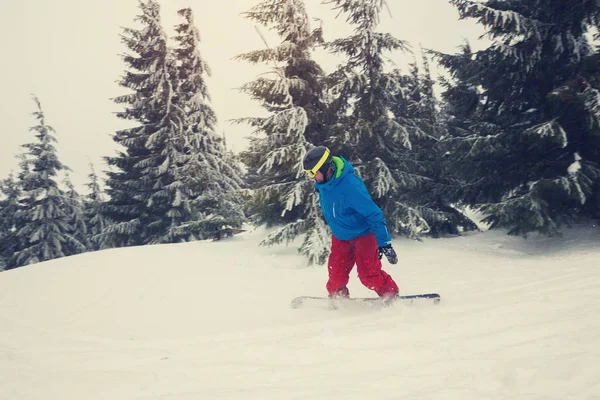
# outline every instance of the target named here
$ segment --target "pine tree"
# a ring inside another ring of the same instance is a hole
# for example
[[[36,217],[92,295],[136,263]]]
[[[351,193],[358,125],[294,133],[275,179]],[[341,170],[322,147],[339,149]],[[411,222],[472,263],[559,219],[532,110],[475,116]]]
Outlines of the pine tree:
[[[409,52],[409,44],[386,33],[376,32],[381,10],[386,2],[382,0],[331,0],[335,10],[345,14],[347,22],[354,26],[353,36],[332,41],[325,46],[334,54],[346,56],[347,61],[328,78],[333,99],[331,106],[338,119],[331,145],[334,151],[341,153],[353,163],[375,200],[382,209],[392,232],[416,237],[432,232],[432,225],[446,218],[446,213],[434,202],[426,203],[420,195],[426,185],[432,186],[432,159],[423,157],[438,140],[435,121],[432,111],[433,104],[425,104],[425,100],[433,102],[429,88],[424,86],[415,64],[411,75],[406,76],[397,70],[388,71],[384,56],[391,51]]]
[[[109,222],[102,213],[102,207],[104,200],[104,196],[99,183],[99,178],[92,164],[90,164],[91,173],[88,175],[89,181],[86,185],[89,191],[83,200],[83,213],[85,222],[87,227],[88,241],[89,242],[88,249],[91,251],[114,247],[114,244],[108,242],[102,243],[100,239],[101,235],[108,226]]]
[[[164,110],[171,104],[172,88],[169,78],[166,36],[160,24],[159,5],[151,0],[145,3],[140,0],[139,5],[142,13],[135,19],[144,26],[140,30],[125,28],[121,40],[133,54],[123,54],[123,60],[129,68],[119,82],[122,87],[130,89],[132,93],[116,98],[115,103],[128,105],[125,110],[117,114],[118,118],[140,122],[139,126],[119,131],[113,137],[113,141],[125,148],[115,157],[105,157],[106,162],[112,167],[107,173],[107,192],[109,199],[103,206],[103,214],[113,222],[99,238],[102,243],[112,242],[116,247],[145,244],[152,240],[153,233],[148,231],[149,226],[154,219],[153,210],[149,205],[155,182],[150,176],[150,170],[153,166],[152,159],[163,150],[156,147],[158,126],[164,119]]]
[[[440,141],[446,134],[443,123],[444,117],[443,106],[434,93],[435,82],[432,77],[428,57],[421,51],[422,60],[420,66],[416,59],[409,66],[409,74],[405,76],[399,71],[395,71],[401,84],[401,90],[395,97],[396,101],[390,108],[397,120],[408,121],[427,135],[415,135],[411,141],[411,149],[406,151],[406,159],[410,161],[408,168],[423,177],[415,186],[402,190],[395,199],[405,205],[409,205],[407,217],[400,219],[401,225],[395,229],[408,237],[416,237],[426,234],[433,237],[439,237],[445,234],[459,234],[464,231],[477,229],[476,225],[459,209],[451,205],[454,199],[451,195],[455,192],[455,181],[448,171],[448,159],[444,155],[444,149],[439,145]]]
[[[70,254],[77,254],[87,250],[90,248],[90,243],[88,233],[88,229],[84,213],[83,202],[81,197],[75,188],[68,174],[67,175],[64,181],[64,185],[67,189],[65,192],[65,203],[66,207],[65,211],[70,217],[71,232],[69,232],[76,240],[85,247],[77,247],[68,250]]]
[[[136,18],[144,27],[140,30],[125,28],[122,40],[133,54],[124,55],[123,59],[129,68],[120,83],[125,88],[130,89],[132,93],[115,98],[116,103],[125,105],[125,111],[118,113],[119,118],[137,121],[139,125],[116,133],[112,139],[126,149],[115,157],[106,157],[107,162],[116,170],[108,171],[107,190],[110,199],[103,205],[104,213],[112,222],[100,238],[102,242],[121,246],[176,242],[193,239],[187,229],[180,229],[192,220],[189,198],[189,191],[185,184],[184,167],[190,152],[186,138],[186,112],[176,100],[177,80],[176,63],[167,42],[167,37],[160,23],[159,4],[153,0],[139,3],[142,13]]]
[[[72,235],[73,229],[70,223],[71,216],[67,213],[68,205],[65,199],[65,193],[59,187],[55,179],[59,172],[69,170],[58,159],[54,145],[56,141],[54,129],[46,124],[44,115],[39,100],[34,97],[38,110],[33,114],[40,123],[30,129],[36,133],[36,142],[23,145],[28,151],[21,163],[21,172],[19,176],[20,185],[22,189],[22,196],[19,202],[20,209],[15,214],[15,224],[18,247],[9,262],[8,268],[13,268],[66,256],[85,250],[85,246]]]
[[[210,76],[210,70],[200,53],[200,34],[195,26],[191,9],[187,8],[178,12],[183,19],[182,23],[176,26],[177,35],[175,39],[177,45],[174,51],[177,62],[177,85],[174,103],[185,112],[186,120],[182,134],[179,139],[183,142],[177,147],[180,151],[177,155],[182,184],[179,190],[185,190],[185,198],[189,199],[188,203],[189,209],[193,216],[190,221],[178,227],[178,235],[203,239],[214,237],[221,228],[241,228],[245,220],[240,192],[242,183],[241,170],[226,148],[224,139],[216,131],[216,116],[212,108],[205,76]]]
[[[467,44],[457,55],[439,55],[441,63],[448,68],[454,80],[444,93],[453,116],[449,126],[451,137],[446,143],[453,158],[457,176],[462,180],[461,199],[489,216],[485,219],[494,227],[507,227],[510,234],[526,235],[534,231],[550,234],[557,234],[561,225],[572,222],[579,216],[597,214],[600,178],[600,111],[598,99],[598,73],[597,52],[587,35],[591,25],[597,23],[600,13],[600,4],[581,0],[549,0],[542,6],[535,0],[478,2],[453,0],[463,18],[477,18],[486,28],[493,44],[485,50],[473,53]]]
[[[15,230],[15,215],[19,210],[19,199],[21,195],[21,189],[18,182],[12,173],[7,178],[0,181],[0,270],[4,269],[12,256],[18,247],[18,243]]]
[[[247,123],[255,129],[248,149],[240,155],[253,179],[250,183],[253,194],[250,206],[257,224],[282,225],[260,244],[267,245],[290,242],[300,235],[304,235],[304,240],[298,251],[308,258],[309,263],[324,263],[328,253],[328,244],[321,239],[327,235],[327,229],[314,209],[317,199],[310,181],[306,179],[301,163],[303,155],[315,144],[323,144],[327,134],[323,123],[325,106],[322,100],[322,87],[323,71],[311,57],[312,50],[323,41],[321,29],[311,29],[303,0],[267,0],[260,3],[244,14],[247,18],[275,31],[282,41],[276,46],[243,54],[236,58],[253,63],[265,63],[271,67],[272,77],[263,76],[243,86],[242,90],[261,103],[269,113],[267,117],[243,118],[237,122]]]

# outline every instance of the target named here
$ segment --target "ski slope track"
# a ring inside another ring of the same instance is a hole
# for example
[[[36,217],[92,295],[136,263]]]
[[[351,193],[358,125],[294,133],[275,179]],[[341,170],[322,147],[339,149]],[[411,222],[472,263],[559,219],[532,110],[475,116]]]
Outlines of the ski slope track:
[[[401,261],[396,265],[383,264],[385,269],[395,278],[404,294],[436,292],[443,296],[439,306],[395,304],[388,308],[348,307],[335,310],[290,307],[291,298],[301,295],[324,295],[326,267],[307,267],[295,247],[258,247],[266,232],[261,229],[223,241],[117,249],[64,258],[0,273],[0,400],[186,400],[213,399],[384,400],[399,399],[600,400],[600,229],[592,224],[567,230],[562,238],[532,237],[526,240],[495,231],[420,242],[398,239],[393,243]],[[369,296],[374,294],[360,285],[354,270],[349,288],[353,296]]]

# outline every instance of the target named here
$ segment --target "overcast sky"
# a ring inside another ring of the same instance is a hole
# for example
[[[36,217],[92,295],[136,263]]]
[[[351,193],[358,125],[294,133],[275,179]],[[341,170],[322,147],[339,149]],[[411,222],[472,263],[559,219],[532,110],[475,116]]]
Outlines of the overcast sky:
[[[77,188],[86,183],[91,161],[99,172],[106,169],[101,157],[114,154],[117,148],[110,136],[124,124],[113,114],[120,108],[110,100],[125,91],[116,84],[125,67],[119,55],[125,50],[120,41],[121,26],[135,27],[133,20],[139,13],[138,0],[19,0],[4,2],[0,9],[0,47],[2,54],[0,65],[0,118],[2,129],[0,140],[0,178],[6,177],[11,170],[18,170],[15,155],[22,152],[20,145],[34,140],[29,128],[36,123],[31,114],[35,109],[32,93],[40,99],[47,121],[56,131],[58,154],[61,161],[72,169],[71,177]],[[257,4],[259,0],[160,0],[163,26],[172,37],[172,27],[181,21],[175,11],[191,6],[201,35],[201,53],[213,72],[208,83],[214,109],[219,120],[218,130],[225,133],[230,148],[236,153],[245,148],[249,127],[229,124],[228,119],[256,115],[262,111],[258,104],[235,89],[268,70],[268,66],[255,66],[232,59],[238,54],[265,47],[254,24],[240,14]],[[456,9],[445,0],[388,0],[390,9],[382,14],[379,31],[389,32],[399,39],[407,40],[418,52],[419,46],[453,53],[465,38],[475,39],[482,31],[471,21],[459,21]],[[306,0],[309,17],[323,20],[326,41],[345,36],[351,31],[342,18],[335,19],[337,14],[319,0]],[[336,65],[337,60],[321,52],[315,57],[328,72]]]

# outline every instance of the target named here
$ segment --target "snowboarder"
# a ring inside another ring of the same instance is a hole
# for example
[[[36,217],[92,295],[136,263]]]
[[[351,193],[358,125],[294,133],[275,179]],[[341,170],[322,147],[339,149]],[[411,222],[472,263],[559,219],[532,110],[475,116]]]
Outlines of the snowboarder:
[[[398,286],[389,274],[382,270],[381,258],[384,254],[391,264],[396,264],[398,260],[395,252],[391,245],[391,239],[382,210],[374,203],[364,183],[354,172],[354,167],[341,156],[331,156],[329,148],[322,146],[317,146],[306,153],[303,162],[303,167],[308,176],[315,181],[314,187],[319,193],[320,205],[325,219],[333,234],[330,255],[328,261],[328,280],[326,287],[330,297],[349,297],[347,285],[350,273],[356,262],[359,279],[364,286],[375,291],[385,303],[398,295]]]

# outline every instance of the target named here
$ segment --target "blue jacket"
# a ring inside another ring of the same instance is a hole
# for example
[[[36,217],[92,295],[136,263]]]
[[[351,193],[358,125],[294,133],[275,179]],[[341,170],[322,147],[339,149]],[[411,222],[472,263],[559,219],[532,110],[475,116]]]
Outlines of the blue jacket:
[[[324,183],[315,183],[315,188],[319,192],[320,204],[323,214],[334,236],[340,240],[350,240],[374,232],[379,247],[391,244],[391,238],[382,211],[373,201],[364,183],[354,172],[354,167],[342,157],[334,157],[333,159],[336,171],[331,179]]]

